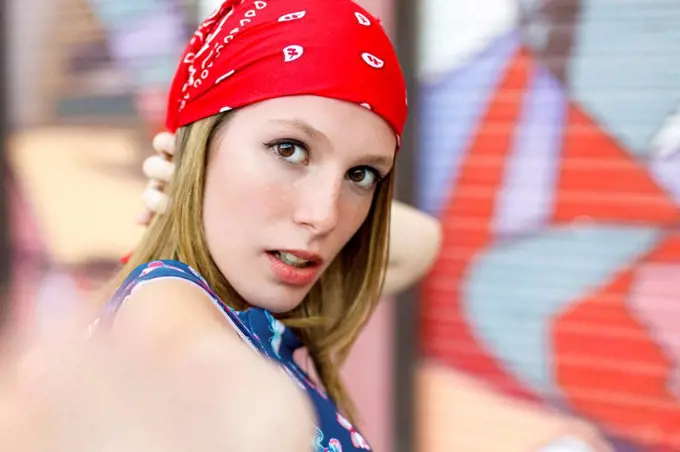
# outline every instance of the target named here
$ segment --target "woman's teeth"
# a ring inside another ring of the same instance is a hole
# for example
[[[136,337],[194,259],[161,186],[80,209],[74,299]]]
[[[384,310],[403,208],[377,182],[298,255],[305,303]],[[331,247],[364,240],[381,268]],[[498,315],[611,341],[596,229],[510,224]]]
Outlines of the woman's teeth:
[[[287,264],[293,266],[300,268],[303,268],[311,265],[312,263],[311,261],[304,259],[290,253],[284,252],[274,251],[273,253],[278,259]]]

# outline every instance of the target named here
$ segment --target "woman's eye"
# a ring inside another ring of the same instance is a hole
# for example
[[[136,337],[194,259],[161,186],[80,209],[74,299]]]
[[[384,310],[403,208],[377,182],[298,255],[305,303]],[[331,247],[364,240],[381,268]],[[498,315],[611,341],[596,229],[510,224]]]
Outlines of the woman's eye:
[[[373,188],[377,183],[380,178],[376,170],[368,167],[358,167],[349,170],[348,175],[348,179],[355,183],[363,188]]]
[[[277,143],[272,146],[277,155],[287,161],[294,163],[306,163],[309,159],[309,154],[303,145],[289,141],[283,141],[278,143]]]

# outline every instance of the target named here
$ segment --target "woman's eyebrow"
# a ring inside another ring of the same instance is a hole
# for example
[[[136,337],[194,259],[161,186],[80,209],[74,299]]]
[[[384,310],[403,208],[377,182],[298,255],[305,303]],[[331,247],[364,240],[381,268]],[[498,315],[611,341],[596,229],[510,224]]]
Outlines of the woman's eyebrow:
[[[329,138],[322,132],[307,122],[301,119],[278,119],[274,120],[271,120],[268,122],[279,125],[284,125],[290,127],[297,128],[305,134],[312,139],[323,140],[327,142],[330,142]]]

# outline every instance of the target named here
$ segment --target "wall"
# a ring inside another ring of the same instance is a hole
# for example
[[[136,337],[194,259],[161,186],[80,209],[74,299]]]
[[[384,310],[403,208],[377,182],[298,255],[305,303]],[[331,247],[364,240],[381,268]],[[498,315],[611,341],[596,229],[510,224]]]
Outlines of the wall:
[[[444,249],[422,291],[421,343],[424,360],[419,369],[419,434],[421,451],[680,451],[680,218],[680,3],[664,1],[568,0],[537,1],[497,0],[423,0],[421,64],[420,205],[440,216],[445,227]]]
[[[39,90],[35,89],[41,85],[41,63],[46,57],[47,50],[44,44],[47,40],[57,12],[49,0],[8,0],[7,6],[10,25],[8,32],[8,61],[9,103],[11,126],[16,127],[31,125],[41,120],[45,113]]]

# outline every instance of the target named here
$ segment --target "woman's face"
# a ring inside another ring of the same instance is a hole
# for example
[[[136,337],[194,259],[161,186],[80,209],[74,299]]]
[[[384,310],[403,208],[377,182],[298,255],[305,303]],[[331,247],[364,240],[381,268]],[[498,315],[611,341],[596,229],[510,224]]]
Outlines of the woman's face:
[[[395,134],[383,119],[366,109],[346,102],[313,96],[294,96],[265,101],[235,111],[216,137],[208,164],[204,203],[204,227],[209,250],[220,270],[233,287],[248,303],[279,313],[289,311],[297,306],[320,276],[366,219],[379,180],[391,171],[396,147]]]

